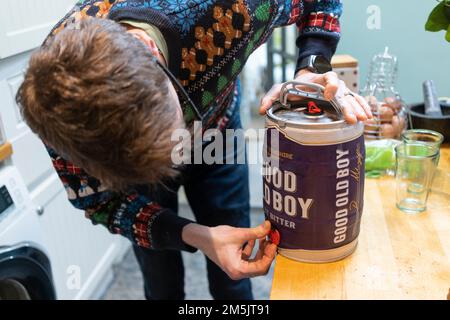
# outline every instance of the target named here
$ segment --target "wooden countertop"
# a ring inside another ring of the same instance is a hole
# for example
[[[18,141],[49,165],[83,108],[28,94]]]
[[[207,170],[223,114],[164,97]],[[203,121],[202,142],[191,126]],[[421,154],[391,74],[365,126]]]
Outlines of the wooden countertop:
[[[9,142],[5,142],[5,143],[0,145],[0,162],[4,161],[5,160],[11,156],[13,152],[12,146]]]
[[[366,179],[365,204],[358,247],[355,253],[342,261],[328,264],[309,264],[296,262],[278,255],[276,260],[271,299],[447,299],[450,287],[450,144],[441,149],[441,158],[438,172],[433,184],[432,191],[428,200],[428,211],[417,215],[409,215],[397,209],[395,205],[395,182],[394,178]]]

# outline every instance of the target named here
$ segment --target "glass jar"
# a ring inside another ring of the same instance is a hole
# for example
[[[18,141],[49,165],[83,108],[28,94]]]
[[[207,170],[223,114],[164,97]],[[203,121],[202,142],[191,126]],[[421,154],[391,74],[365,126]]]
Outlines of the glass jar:
[[[398,61],[396,56],[390,54],[387,47],[383,53],[375,55],[371,62],[368,78],[365,87],[361,91],[361,95],[365,97],[371,108],[374,118],[369,120],[365,124],[365,136],[367,140],[392,139],[399,139],[407,127],[407,122],[406,105],[395,87],[398,70]]]

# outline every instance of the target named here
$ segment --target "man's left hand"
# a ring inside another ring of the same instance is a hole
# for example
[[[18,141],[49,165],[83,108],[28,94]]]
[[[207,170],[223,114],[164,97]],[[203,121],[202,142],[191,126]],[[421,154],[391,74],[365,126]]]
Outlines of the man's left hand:
[[[352,125],[358,121],[365,121],[372,118],[372,115],[370,107],[364,98],[357,94],[350,91],[342,80],[340,80],[335,72],[330,72],[323,74],[317,74],[304,69],[299,72],[294,80],[296,81],[319,84],[325,86],[324,99],[331,100],[335,96],[342,106],[345,120]],[[275,84],[261,101],[260,114],[264,115],[268,109],[272,106],[273,102],[279,98],[282,84]],[[295,97],[291,100],[302,99],[298,97]]]

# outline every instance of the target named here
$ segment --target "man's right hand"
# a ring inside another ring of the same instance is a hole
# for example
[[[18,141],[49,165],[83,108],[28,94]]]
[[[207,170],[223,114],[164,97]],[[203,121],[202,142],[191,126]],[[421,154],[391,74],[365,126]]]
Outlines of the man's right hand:
[[[183,239],[186,243],[199,249],[211,260],[219,266],[231,279],[236,280],[263,275],[267,274],[276,255],[277,248],[275,244],[270,243],[266,238],[270,231],[271,227],[270,222],[266,221],[261,225],[254,228],[236,228],[228,226],[208,227],[192,223],[184,227],[182,235]],[[259,249],[254,258],[251,258],[254,247],[257,240],[259,240]]]

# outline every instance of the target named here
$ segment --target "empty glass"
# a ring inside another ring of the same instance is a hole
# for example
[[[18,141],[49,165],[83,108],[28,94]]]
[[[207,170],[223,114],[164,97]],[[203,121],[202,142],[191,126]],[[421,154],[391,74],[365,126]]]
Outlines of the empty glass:
[[[396,152],[396,194],[397,200],[396,204],[399,209],[407,213],[418,213],[426,210],[426,204],[436,169],[439,156],[439,149],[433,146],[421,143],[404,143],[399,145],[395,148]]]
[[[430,130],[422,129],[415,129],[406,131],[402,134],[402,138],[403,142],[410,144],[411,143],[424,143],[435,147],[439,149],[444,139],[443,135],[438,132]]]

